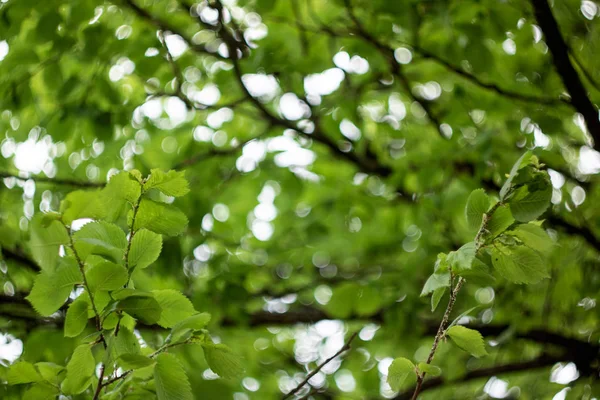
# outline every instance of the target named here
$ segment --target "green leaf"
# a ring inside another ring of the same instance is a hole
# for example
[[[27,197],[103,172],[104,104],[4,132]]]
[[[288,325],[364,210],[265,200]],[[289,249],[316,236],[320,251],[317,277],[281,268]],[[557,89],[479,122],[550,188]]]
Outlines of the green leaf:
[[[393,360],[388,370],[387,382],[394,391],[399,391],[407,380],[411,382],[416,380],[416,372],[414,364],[409,360],[405,358],[400,357]]]
[[[487,226],[487,230],[490,238],[494,238],[502,233],[515,222],[508,205],[501,205],[496,209],[488,222]]]
[[[31,386],[23,395],[22,399],[33,400],[55,400],[59,394],[58,388],[48,383],[44,382],[40,382]]]
[[[53,363],[49,362],[39,362],[35,364],[35,365],[40,374],[43,378],[45,380],[53,385],[58,386],[62,378],[58,375],[65,369],[63,366]]]
[[[29,245],[33,258],[43,271],[53,271],[59,259],[59,250],[61,245],[67,245],[69,242],[69,236],[67,231],[60,221],[53,220],[49,221],[45,220],[45,214],[36,214],[31,222],[30,235],[31,233]]]
[[[446,287],[441,287],[434,290],[431,299],[431,311],[434,312],[439,304],[446,290]]]
[[[44,271],[37,276],[32,289],[27,299],[38,313],[43,316],[49,316],[58,310],[64,304],[72,290],[74,285],[82,283],[83,279],[76,262],[70,258],[63,258],[55,272]]]
[[[36,369],[32,363],[21,361],[10,366],[7,374],[6,379],[9,385],[25,384],[26,383],[38,382],[42,380],[42,377]]]
[[[128,272],[124,267],[107,261],[95,265],[85,273],[91,290],[94,292],[98,290],[110,291],[122,288],[128,282]]]
[[[65,379],[62,384],[62,389],[65,394],[79,394],[86,390],[91,383],[91,377],[93,376],[95,369],[95,361],[91,351],[90,345],[84,344],[79,346],[75,349],[71,358],[67,366],[67,374]]]
[[[477,331],[459,325],[455,325],[448,329],[446,333],[454,342],[458,347],[474,356],[478,358],[488,354],[485,348],[485,343],[481,334]]]
[[[118,362],[121,367],[126,370],[133,370],[146,367],[153,365],[156,361],[146,356],[139,354],[123,354],[118,358]]]
[[[522,241],[525,246],[529,247],[543,254],[547,254],[553,249],[555,244],[546,232],[546,231],[539,226],[532,224],[523,224],[517,226],[514,230],[506,233],[516,237]]]
[[[114,359],[117,359],[124,355],[135,355],[140,354],[141,350],[140,346],[139,341],[132,331],[126,327],[122,326],[121,327],[117,336],[111,336],[111,351]]]
[[[477,229],[481,226],[482,220],[483,215],[486,213],[490,206],[490,200],[483,189],[476,189],[469,195],[465,209],[465,214],[468,224],[471,229]]]
[[[119,216],[124,214],[126,210],[131,208],[130,204],[136,203],[141,194],[141,185],[129,172],[123,171],[112,176],[102,192],[102,200],[104,204],[110,205],[107,212],[107,219],[111,221],[117,220]]]
[[[224,378],[233,378],[241,375],[245,371],[241,363],[239,356],[235,355],[231,349],[223,344],[218,344],[206,343],[202,345],[206,361],[213,372]]]
[[[162,311],[158,324],[163,327],[168,328],[175,326],[178,323],[195,314],[196,312],[191,302],[181,292],[174,290],[155,290],[153,293],[154,297],[161,307]]]
[[[510,207],[512,215],[517,221],[526,222],[534,220],[543,214],[550,204],[552,193],[552,185],[548,182],[547,186],[538,190],[532,191],[532,186],[523,186],[517,190],[510,200]]]
[[[500,200],[504,200],[509,191],[512,186],[512,182],[520,168],[526,165],[531,157],[531,152],[527,151],[519,158],[512,168],[509,176],[502,187],[500,191]]]
[[[431,364],[427,364],[423,362],[422,362],[418,364],[418,369],[423,372],[435,377],[440,376],[442,371],[440,367]]]
[[[154,371],[154,378],[158,400],[193,400],[193,394],[185,371],[175,356],[168,353],[163,353],[157,356]]]
[[[150,176],[143,187],[144,191],[155,188],[168,196],[180,197],[186,194],[190,191],[187,179],[186,181],[184,170],[180,172],[171,170],[166,173],[158,169],[152,169]]]
[[[195,331],[203,329],[207,326],[211,319],[211,315],[207,313],[200,313],[191,316],[183,320],[178,323],[172,328],[170,336],[171,342],[175,342],[187,332],[191,331]]]
[[[425,296],[431,293],[440,288],[450,287],[450,273],[448,272],[441,273],[435,272],[429,277],[424,286],[421,293],[421,296]]]
[[[88,320],[88,309],[89,305],[84,296],[80,296],[72,303],[70,305],[66,315],[64,327],[64,337],[76,337],[84,330]]]
[[[492,248],[492,262],[495,269],[503,276],[511,282],[529,284],[536,283],[545,278],[549,277],[547,268],[539,253],[525,246],[518,246],[508,247],[500,245]]]
[[[135,221],[134,230],[145,228],[156,233],[163,234],[169,236],[176,236],[183,232],[187,226],[188,220],[186,216],[177,208],[171,205],[160,203],[147,199],[142,199]],[[129,212],[129,223],[131,223],[133,212]]]
[[[482,286],[494,284],[495,280],[494,276],[490,273],[490,267],[476,257],[473,261],[472,266],[470,270],[463,271],[460,275],[468,281]]]
[[[476,254],[476,246],[474,242],[469,242],[464,245],[456,251],[450,252],[447,257],[446,261],[450,266],[454,272],[459,273],[459,274],[464,271],[470,270],[474,259]]]
[[[106,207],[102,204],[100,192],[96,191],[85,191],[80,190],[69,193],[61,203],[60,210],[63,215],[62,221],[67,225],[70,225],[74,220],[82,218],[101,219],[106,215]]]
[[[154,297],[138,296],[131,296],[119,301],[118,306],[119,309],[127,313],[135,318],[139,319],[148,324],[154,324],[158,322],[161,317],[162,310],[160,305]]]
[[[122,262],[124,252],[127,245],[127,240],[125,234],[121,228],[113,224],[105,222],[91,222],[86,224],[78,231],[73,234],[75,248],[82,260],[86,260],[90,254],[98,255],[106,257],[116,263]]]
[[[142,269],[147,267],[157,260],[162,249],[162,239],[161,235],[155,233],[145,229],[141,229],[135,233],[131,242],[130,253],[129,251],[128,262],[129,268],[135,268]]]

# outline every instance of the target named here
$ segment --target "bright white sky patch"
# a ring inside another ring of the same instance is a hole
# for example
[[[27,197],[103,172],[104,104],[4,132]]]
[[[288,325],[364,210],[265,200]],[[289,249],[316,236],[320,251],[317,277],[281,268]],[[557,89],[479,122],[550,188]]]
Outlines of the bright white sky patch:
[[[165,102],[165,110],[170,119],[173,126],[179,125],[186,120],[188,114],[186,105],[182,100],[177,97],[169,97]]]
[[[242,80],[245,86],[248,90],[252,96],[264,98],[264,100],[269,101],[273,99],[280,91],[277,81],[273,75],[257,74],[247,74],[242,76]]]
[[[289,120],[298,120],[302,118],[310,115],[310,108],[293,93],[285,93],[281,98],[279,102],[280,111],[285,118]]]
[[[171,34],[165,37],[165,42],[167,47],[173,58],[177,58],[183,54],[187,50],[188,46],[182,38],[178,35]]]
[[[587,146],[582,146],[580,150],[580,155],[578,165],[578,169],[584,174],[595,174],[600,172],[600,153],[591,148]]]
[[[344,72],[338,68],[331,68],[319,74],[308,75],[304,80],[304,88],[307,93],[311,95],[327,95],[332,93],[338,89],[345,76]]]
[[[0,41],[0,61],[1,61],[5,58],[8,53],[9,49],[9,47],[8,43],[4,40],[2,41]]]
[[[551,374],[550,381],[556,383],[565,385],[575,380],[579,377],[578,371],[574,363],[571,362],[566,365],[562,363],[557,364],[553,369]]]
[[[44,168],[47,162],[51,161],[50,153],[51,143],[45,140],[36,141],[30,138],[24,142],[17,144],[16,147],[14,159],[14,163],[16,168],[22,171],[35,174],[39,174]]]
[[[213,105],[217,103],[221,96],[221,94],[217,86],[211,83],[207,83],[200,91],[195,91],[192,93],[190,93],[190,98],[194,101],[196,101],[205,105]]]
[[[340,124],[340,130],[343,135],[347,138],[353,141],[358,141],[361,137],[361,132],[360,130],[354,123],[347,119],[343,119]]]
[[[0,333],[0,358],[6,360],[11,363],[20,357],[23,351],[23,345],[22,341],[9,334]]]

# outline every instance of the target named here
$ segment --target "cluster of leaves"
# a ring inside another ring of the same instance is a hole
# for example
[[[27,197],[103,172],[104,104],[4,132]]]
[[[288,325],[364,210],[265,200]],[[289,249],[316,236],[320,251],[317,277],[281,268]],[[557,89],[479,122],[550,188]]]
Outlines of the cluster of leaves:
[[[445,318],[449,315],[461,285],[466,281],[487,282],[495,280],[492,269],[510,282],[521,284],[532,284],[550,276],[544,259],[554,245],[553,241],[540,226],[542,221],[536,221],[547,209],[551,202],[552,188],[549,176],[536,156],[527,151],[514,165],[500,192],[500,198],[492,200],[483,189],[474,190],[468,197],[464,216],[471,227],[478,230],[474,240],[447,254],[439,254],[432,274],[425,283],[421,296],[431,295],[431,310],[435,311],[446,290],[450,290],[450,298]],[[456,324],[459,320],[473,310],[469,310],[458,317],[446,328],[444,319],[429,358],[416,366],[407,358],[396,358],[389,367],[388,382],[393,390],[399,390],[403,385],[427,374],[437,376],[441,374],[440,368],[431,364],[438,340],[448,337],[460,348],[476,358],[487,355],[483,337],[479,332]]]
[[[197,312],[192,304],[181,292],[169,289],[147,291],[136,289],[131,278],[135,271],[150,267],[161,254],[163,236],[179,235],[187,227],[187,218],[178,208],[168,203],[190,191],[183,172],[170,171],[166,173],[154,168],[146,179],[138,171],[122,172],[113,176],[106,187],[99,191],[75,191],[66,196],[58,213],[37,214],[32,222],[30,247],[32,254],[42,268],[27,299],[41,316],[50,316],[63,307],[67,308],[63,336],[78,338],[81,344],[75,349],[66,366],[45,362],[31,363],[23,361],[12,365],[6,378],[11,385],[31,384],[23,395],[23,399],[46,399],[59,394],[74,395],[86,392],[94,398],[118,399],[125,392],[137,396],[155,392],[159,399],[192,399],[192,392],[185,371],[175,356],[166,352],[170,348],[185,344],[198,344],[202,346],[208,364],[214,372],[224,377],[237,376],[242,370],[240,362],[228,347],[213,342],[206,328],[211,314]],[[159,348],[142,345],[135,333],[137,324],[158,325],[171,331]],[[78,221],[89,220],[78,231],[72,228]]]

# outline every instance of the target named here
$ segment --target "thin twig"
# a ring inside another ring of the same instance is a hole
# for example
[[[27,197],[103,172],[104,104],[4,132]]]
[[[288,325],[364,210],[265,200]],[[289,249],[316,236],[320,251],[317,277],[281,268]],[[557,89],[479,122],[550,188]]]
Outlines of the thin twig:
[[[347,350],[351,349],[351,344],[357,335],[358,331],[352,334],[348,340],[340,350],[332,356],[320,364],[312,371],[311,371],[301,383],[283,397],[282,400],[288,399],[297,393],[308,383],[311,378],[319,372],[322,368],[341,354]]]
[[[451,274],[450,279],[451,288],[449,301],[441,322],[438,328],[433,344],[425,364],[430,364],[433,360],[439,344],[440,340],[444,337],[449,318],[456,301],[459,292],[465,281],[465,279],[459,276],[456,285],[452,288],[455,277],[451,269],[450,274]],[[498,207],[503,204],[501,202],[497,202],[490,210],[483,214],[482,223],[474,239],[475,245],[475,255],[480,250],[484,243],[482,238],[487,229],[488,224],[491,217]],[[411,400],[416,400],[421,390],[426,373],[422,371],[417,374],[417,383]]]

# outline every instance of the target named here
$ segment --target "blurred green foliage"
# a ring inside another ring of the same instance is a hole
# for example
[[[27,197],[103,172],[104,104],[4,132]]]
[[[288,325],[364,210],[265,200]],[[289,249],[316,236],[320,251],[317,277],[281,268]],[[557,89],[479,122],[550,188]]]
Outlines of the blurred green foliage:
[[[434,361],[443,375],[426,377],[422,399],[508,398],[551,399],[560,391],[569,399],[598,397],[598,312],[600,232],[599,133],[580,103],[600,104],[600,5],[594,1],[555,0],[551,9],[569,53],[568,58],[553,57],[560,44],[540,28],[540,1],[289,0],[186,1],[180,0],[59,1],[10,0],[0,3],[0,178],[0,238],[3,293],[0,297],[0,399],[50,399],[58,395],[57,383],[45,377],[66,376],[101,361],[81,347],[96,330],[92,318],[87,325],[70,324],[65,338],[65,320],[78,321],[76,301],[71,315],[60,304],[36,311],[28,300],[38,273],[56,268],[68,244],[57,214],[69,225],[81,227],[81,217],[109,220],[127,234],[129,204],[141,194],[128,176],[177,180],[183,170],[190,192],[155,181],[140,206],[144,217],[134,222],[144,237],[125,261],[136,266],[130,280],[137,290],[183,293],[180,312],[210,312],[209,330],[214,344],[179,346],[161,354],[161,365],[148,375],[147,350],[119,359],[149,384],[127,398],[151,397],[164,392],[180,368],[187,374],[193,399],[278,399],[298,385],[309,371],[340,349],[351,332],[360,332],[349,352],[329,363],[299,392],[298,398],[329,399],[411,398],[414,380],[390,389],[386,375],[393,359],[403,357],[420,366],[426,359],[449,296],[442,284],[430,299],[420,295],[443,252],[460,264],[460,246],[473,241],[486,198],[472,191],[483,187],[490,205],[508,194],[502,189],[514,163],[528,148],[540,162],[511,175],[513,183],[535,180],[539,170],[549,171],[552,185],[542,196],[551,206],[540,215],[536,206],[499,206],[487,226],[489,236],[507,231],[543,255],[543,273],[526,286],[508,281],[518,264],[506,260],[503,274],[467,277],[450,320],[473,308],[459,323],[482,334],[488,355],[476,359],[449,340],[441,342]],[[161,347],[174,327],[172,321],[141,315],[134,333],[125,326],[122,347],[135,336],[153,350]],[[99,249],[95,239],[75,244],[94,261],[99,251],[106,263],[122,258],[122,237]],[[225,380],[216,377],[243,369],[236,363],[209,367],[206,361],[230,351],[241,357],[244,373]],[[568,91],[575,79],[584,87],[584,94]],[[565,75],[557,64],[569,62],[575,74]],[[529,200],[534,190],[524,189],[512,195]],[[534,226],[514,224],[535,219],[543,221]],[[70,398],[92,398],[90,390]],[[81,369],[70,363],[76,353]],[[480,263],[496,266],[491,256]]]

